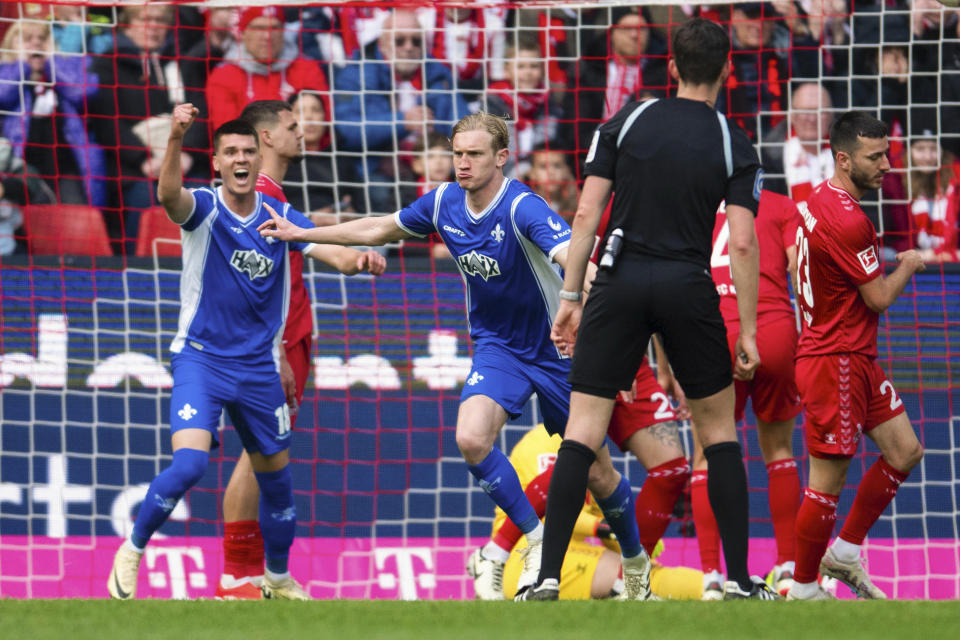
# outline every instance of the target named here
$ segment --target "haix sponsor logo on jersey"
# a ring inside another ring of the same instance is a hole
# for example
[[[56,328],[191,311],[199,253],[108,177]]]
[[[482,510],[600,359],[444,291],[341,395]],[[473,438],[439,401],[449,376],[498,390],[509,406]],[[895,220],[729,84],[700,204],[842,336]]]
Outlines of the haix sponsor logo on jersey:
[[[457,228],[444,224],[443,226],[443,230],[460,237],[466,237],[465,232]]]
[[[251,281],[257,278],[265,277],[272,272],[274,265],[273,260],[253,250],[235,250],[231,257],[230,263],[235,269],[241,273],[246,273],[249,277]]]
[[[479,254],[474,250],[469,253],[459,256],[458,261],[460,267],[463,272],[469,275],[480,275],[486,282],[491,277],[501,275],[498,262],[494,259],[485,255]]]
[[[812,232],[818,221],[811,213],[806,202],[802,201],[797,205],[803,219],[805,226],[809,232]]]
[[[879,262],[874,247],[872,246],[858,253],[857,256],[864,271],[868,275],[879,269]]]

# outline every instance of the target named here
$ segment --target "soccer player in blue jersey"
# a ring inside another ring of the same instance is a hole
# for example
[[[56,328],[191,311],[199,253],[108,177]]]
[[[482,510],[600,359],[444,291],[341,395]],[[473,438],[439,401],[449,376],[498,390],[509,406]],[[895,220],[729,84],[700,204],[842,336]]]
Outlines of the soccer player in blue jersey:
[[[532,584],[538,573],[543,527],[507,457],[494,444],[508,417],[517,417],[532,394],[537,393],[545,427],[552,433],[562,433],[567,418],[570,390],[568,381],[569,361],[549,339],[550,327],[558,306],[562,280],[556,265],[565,266],[570,228],[530,187],[502,175],[508,156],[509,135],[504,119],[482,112],[463,117],[453,128],[452,141],[456,182],[443,184],[393,215],[360,219],[328,227],[308,229],[297,220],[276,215],[259,227],[262,235],[287,241],[372,246],[437,232],[456,260],[465,282],[470,331],[475,347],[472,367],[462,393],[455,438],[465,460],[482,488],[525,534],[529,544],[519,587]],[[622,547],[628,594],[636,599],[649,597],[649,560],[640,542],[630,483],[613,468],[609,452],[604,447],[590,471],[590,488]]]
[[[348,274],[366,270],[378,275],[386,265],[357,251],[344,254],[341,248],[294,242],[289,244],[260,236],[256,228],[273,214],[312,227],[305,215],[255,190],[261,160],[256,129],[240,119],[223,124],[214,134],[214,166],[224,181],[219,189],[184,189],[179,161],[183,138],[198,112],[192,104],[177,105],[159,180],[158,198],[170,219],[182,227],[183,265],[179,329],[171,345],[174,384],[170,404],[173,458],[171,464],[153,480],[141,505],[130,537],[117,551],[107,587],[113,599],[130,599],[135,597],[140,559],[151,536],[165,521],[184,493],[200,480],[206,470],[210,449],[219,445],[217,431],[221,410],[226,408],[248,454],[260,488],[259,520],[265,547],[264,597],[303,600],[310,598],[288,572],[288,558],[295,531],[296,517],[289,466],[290,414],[279,373],[279,356],[290,291],[289,248],[295,248]]]

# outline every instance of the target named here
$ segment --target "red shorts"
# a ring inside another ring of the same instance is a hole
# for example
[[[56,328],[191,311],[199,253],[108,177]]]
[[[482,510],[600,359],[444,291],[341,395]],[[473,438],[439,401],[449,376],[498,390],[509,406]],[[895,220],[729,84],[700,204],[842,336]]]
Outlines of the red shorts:
[[[751,381],[735,381],[735,421],[742,421],[748,397],[752,400],[753,410],[758,419],[767,423],[783,421],[796,417],[802,411],[795,375],[795,357],[798,339],[795,320],[787,315],[780,319],[764,324],[758,328],[757,343],[761,364]],[[739,323],[727,323],[730,354],[734,353],[739,331]]]
[[[636,393],[634,402],[626,403],[619,394],[616,399],[607,434],[622,451],[626,451],[625,443],[637,431],[658,423],[677,419],[668,397],[659,384],[648,362],[644,359],[635,377]]]
[[[797,380],[806,413],[806,440],[811,456],[823,458],[853,456],[857,451],[861,434],[905,412],[903,404],[894,387],[874,358],[854,353],[802,357],[796,362]]]
[[[285,354],[294,374],[296,387],[296,399],[298,408],[301,403],[305,390],[306,383],[310,372],[312,344],[312,336],[308,333],[300,340],[294,343],[288,343],[284,344]]]

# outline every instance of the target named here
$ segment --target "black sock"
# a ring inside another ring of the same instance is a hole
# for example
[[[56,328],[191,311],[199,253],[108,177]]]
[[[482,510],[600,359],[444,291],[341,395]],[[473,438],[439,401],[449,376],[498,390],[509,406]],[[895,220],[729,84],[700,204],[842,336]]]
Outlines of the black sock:
[[[584,497],[587,489],[588,471],[597,455],[588,447],[578,442],[565,439],[560,446],[550,484],[547,499],[543,551],[538,584],[549,578],[560,579],[562,565],[577,518],[583,506]]]
[[[736,581],[742,589],[749,590],[752,586],[747,566],[748,545],[749,509],[746,473],[742,457],[742,451],[739,442],[722,442],[704,448],[704,454],[708,463],[708,473],[707,484],[709,499],[717,524],[722,543],[729,580]]]

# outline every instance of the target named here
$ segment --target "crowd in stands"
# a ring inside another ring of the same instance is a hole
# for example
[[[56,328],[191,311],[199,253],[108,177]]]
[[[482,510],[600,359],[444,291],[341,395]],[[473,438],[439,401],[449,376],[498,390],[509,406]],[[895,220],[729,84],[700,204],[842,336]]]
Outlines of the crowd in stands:
[[[393,8],[377,5],[224,8],[152,4],[115,7],[4,3],[0,23],[0,255],[27,251],[21,209],[26,205],[58,204],[89,205],[101,211],[116,254],[134,254],[141,213],[156,206],[156,180],[174,105],[188,100],[199,108],[202,125],[192,128],[182,160],[188,187],[211,183],[210,138],[213,128],[237,116],[248,101],[284,99],[293,105],[304,136],[304,158],[291,169],[286,187],[292,203],[322,225],[351,216],[392,212],[451,175],[448,134],[458,118],[481,109],[507,117],[511,130],[509,175],[526,181],[563,216],[572,216],[594,128],[632,100],[669,95],[675,85],[667,73],[670,27],[697,13],[729,25],[733,45],[731,73],[717,107],[749,133],[764,161],[768,187],[801,201],[834,170],[826,135],[834,114],[853,108],[872,109],[890,126],[892,172],[886,176],[880,200],[867,208],[881,232],[886,259],[908,247],[920,248],[929,260],[959,261],[960,191],[960,11],[947,9],[934,0],[782,0],[733,4],[579,8]]]

